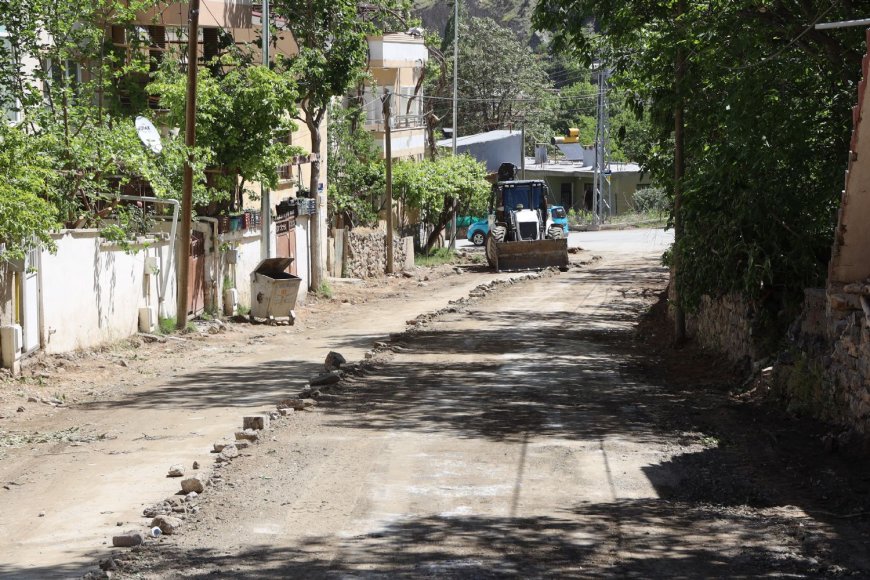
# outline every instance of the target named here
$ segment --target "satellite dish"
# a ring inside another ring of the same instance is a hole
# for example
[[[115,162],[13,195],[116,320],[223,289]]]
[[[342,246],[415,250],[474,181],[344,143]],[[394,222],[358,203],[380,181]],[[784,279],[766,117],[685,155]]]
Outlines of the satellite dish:
[[[160,134],[152,122],[148,119],[139,115],[135,120],[135,125],[137,133],[142,143],[154,153],[159,154],[162,150],[162,144]]]

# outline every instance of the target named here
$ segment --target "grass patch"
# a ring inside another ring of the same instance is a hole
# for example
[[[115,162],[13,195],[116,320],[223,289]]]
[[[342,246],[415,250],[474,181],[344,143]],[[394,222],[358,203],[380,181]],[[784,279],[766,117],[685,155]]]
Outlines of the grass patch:
[[[329,284],[325,279],[319,286],[316,290],[316,294],[320,297],[331,299],[333,296],[333,290]]]
[[[428,255],[422,254],[415,255],[415,266],[432,267],[453,263],[457,258],[456,253],[448,248],[438,248]]]
[[[177,321],[175,317],[169,318],[160,318],[158,322],[158,327],[160,334],[170,334],[176,331],[176,327]]]
[[[608,221],[610,224],[619,225],[628,225],[635,224],[642,225],[646,227],[666,227],[669,216],[669,212],[649,211],[646,212],[634,212],[611,216]]]
[[[169,318],[160,318],[158,322],[158,328],[159,334],[171,334],[176,332],[177,319],[174,317]],[[188,322],[185,328],[188,332],[196,330],[196,325],[192,322]]]

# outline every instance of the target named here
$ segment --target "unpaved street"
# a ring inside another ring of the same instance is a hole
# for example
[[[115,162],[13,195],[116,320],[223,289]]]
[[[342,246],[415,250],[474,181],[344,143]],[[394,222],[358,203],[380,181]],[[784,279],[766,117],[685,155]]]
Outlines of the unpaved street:
[[[143,578],[497,578],[863,577],[868,576],[867,471],[846,458],[825,455],[813,427],[754,404],[739,405],[727,395],[727,377],[717,381],[712,357],[690,351],[669,359],[666,333],[654,319],[637,329],[667,279],[659,260],[664,240],[658,232],[598,238],[600,261],[582,253],[570,271],[521,281],[469,273],[432,283],[442,294],[419,303],[383,300],[352,309],[356,316],[333,325],[330,332],[310,330],[318,344],[288,356],[273,348],[219,369],[202,368],[179,381],[98,408],[131,417],[154,405],[181,408],[174,417],[206,415],[213,424],[176,441],[186,453],[179,460],[204,459],[204,444],[244,411],[273,408],[277,395],[295,394],[329,348],[357,361],[374,340],[386,342],[364,371],[323,392],[316,408],[276,420],[259,442],[217,472],[214,484],[188,506],[180,534],[147,540],[144,548],[95,550],[93,560],[113,555],[114,577]],[[151,521],[134,512],[173,493],[162,475],[170,462],[165,445],[155,457],[136,455],[150,469],[149,484],[120,499],[125,526],[143,529]],[[82,570],[61,562],[39,566],[5,565],[0,572],[39,577]],[[384,330],[425,304],[442,311],[406,333]],[[668,371],[678,362],[687,380],[670,385]],[[110,515],[98,529],[105,539],[111,534]],[[235,405],[217,405],[219,397],[231,397]]]

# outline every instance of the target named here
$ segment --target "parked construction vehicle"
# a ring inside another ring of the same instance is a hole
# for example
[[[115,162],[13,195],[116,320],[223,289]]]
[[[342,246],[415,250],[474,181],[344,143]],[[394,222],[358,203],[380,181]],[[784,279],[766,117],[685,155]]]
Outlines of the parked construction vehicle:
[[[516,180],[516,166],[503,163],[498,172],[498,180],[493,186],[490,200],[489,223],[489,234],[486,241],[486,255],[488,263],[497,271],[542,268],[554,266],[564,270],[568,268],[568,252],[567,241],[562,226],[553,224],[547,203],[548,188],[543,180]]]

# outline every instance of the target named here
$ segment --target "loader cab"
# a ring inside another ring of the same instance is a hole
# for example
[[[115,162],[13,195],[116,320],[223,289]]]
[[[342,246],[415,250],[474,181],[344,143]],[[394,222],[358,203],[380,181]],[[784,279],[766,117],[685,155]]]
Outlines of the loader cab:
[[[548,189],[545,182],[541,180],[522,180],[518,181],[497,182],[493,187],[491,202],[491,213],[495,213],[495,222],[504,223],[508,221],[506,213],[520,209],[541,210],[541,215],[546,217],[548,208],[547,199]]]

